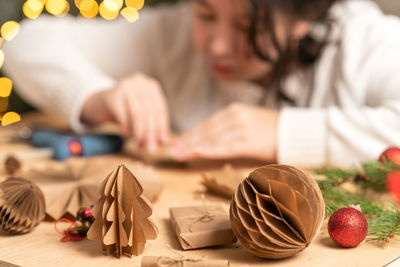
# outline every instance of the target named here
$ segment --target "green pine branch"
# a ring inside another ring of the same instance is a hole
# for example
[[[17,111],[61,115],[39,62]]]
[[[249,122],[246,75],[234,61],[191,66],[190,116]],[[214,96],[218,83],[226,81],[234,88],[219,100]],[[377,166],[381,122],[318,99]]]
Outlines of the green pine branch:
[[[371,189],[383,193],[386,189],[386,177],[389,171],[400,171],[400,166],[390,162],[369,162],[362,165],[362,169],[345,170],[337,168],[322,168],[314,170],[314,174],[323,175],[327,179],[319,180],[317,182],[322,192],[324,198],[326,209],[326,216],[330,216],[334,212],[339,209],[351,205],[360,205],[362,210],[368,222],[368,228],[367,241],[378,241],[382,240],[388,242],[393,238],[400,237],[400,213],[393,202],[388,209],[386,204],[369,198],[365,193],[365,189]],[[355,183],[362,189],[361,193],[353,193],[339,187],[342,183]]]
[[[391,210],[386,210],[380,214],[380,216],[375,217],[371,218],[368,222],[368,234],[367,241],[382,241],[389,242],[391,239],[400,237],[400,212],[396,209]]]

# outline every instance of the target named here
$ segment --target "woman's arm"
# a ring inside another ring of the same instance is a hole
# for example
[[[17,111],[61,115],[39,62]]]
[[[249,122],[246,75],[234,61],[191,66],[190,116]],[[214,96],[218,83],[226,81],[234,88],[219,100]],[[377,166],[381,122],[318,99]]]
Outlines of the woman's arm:
[[[64,18],[60,19],[46,16],[34,21],[26,21],[22,23],[21,32],[12,42],[4,44],[5,58],[4,71],[12,78],[20,95],[29,102],[39,108],[47,111],[60,113],[68,117],[73,128],[78,129],[83,128],[79,122],[79,114],[81,106],[88,96],[100,90],[105,90],[115,86],[115,79],[106,73],[84,55],[75,42],[72,31],[76,23],[73,18]]]
[[[4,70],[6,74],[12,78],[20,95],[29,102],[43,110],[60,113],[69,119],[72,127],[76,130],[80,130],[84,128],[80,120],[82,107],[89,97],[99,92],[115,88],[118,82],[133,73],[140,72],[150,76],[157,76],[152,52],[156,43],[152,29],[157,28],[159,13],[155,10],[145,10],[137,23],[130,23],[122,19],[111,21],[96,19],[91,20],[68,17],[58,18],[47,16],[43,16],[36,20],[27,20],[22,23],[21,32],[13,41],[4,44],[5,59]]]
[[[381,152],[389,146],[400,146],[400,22],[398,18],[366,15],[349,22],[345,29],[341,46],[337,56],[337,60],[330,64],[337,64],[334,72],[328,74],[334,76],[333,82],[330,86],[330,102],[335,103],[328,106],[321,101],[315,93],[312,99],[315,103],[311,108],[285,108],[281,112],[278,124],[278,161],[283,163],[309,166],[328,164],[340,166],[353,166],[365,161],[376,160]],[[321,88],[314,88],[315,91],[321,92]]]

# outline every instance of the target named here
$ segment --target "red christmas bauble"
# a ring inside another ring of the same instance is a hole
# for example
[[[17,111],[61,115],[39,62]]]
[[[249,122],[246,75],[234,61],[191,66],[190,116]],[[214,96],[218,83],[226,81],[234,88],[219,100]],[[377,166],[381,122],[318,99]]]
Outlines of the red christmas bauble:
[[[368,224],[366,219],[363,213],[356,209],[351,207],[346,207],[338,210],[333,213],[330,218],[328,222],[328,228],[329,234],[332,240],[339,245],[343,247],[355,247],[364,240],[367,234],[368,228]]]
[[[391,147],[387,149],[380,155],[379,160],[382,163],[386,161],[391,161],[396,164],[400,165],[400,148],[396,147]]]
[[[393,195],[397,202],[400,202],[400,172],[398,171],[393,171],[388,174],[386,178],[386,183],[387,191]]]

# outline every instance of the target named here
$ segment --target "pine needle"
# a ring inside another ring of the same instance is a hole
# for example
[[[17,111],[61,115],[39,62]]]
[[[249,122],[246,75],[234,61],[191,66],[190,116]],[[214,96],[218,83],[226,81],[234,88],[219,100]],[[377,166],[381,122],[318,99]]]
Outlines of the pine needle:
[[[317,181],[324,198],[326,209],[326,216],[330,216],[334,212],[339,209],[346,206],[359,204],[368,222],[368,228],[367,241],[383,241],[388,242],[393,238],[400,237],[400,213],[395,203],[391,203],[389,207],[385,203],[368,198],[366,194],[358,193],[353,193],[339,187],[342,183],[353,183],[359,186],[362,190],[370,189],[383,193],[386,189],[386,177],[389,171],[400,170],[400,166],[390,162],[369,162],[362,165],[362,170],[345,170],[337,168],[322,168],[314,170],[315,174],[326,176],[326,179]]]

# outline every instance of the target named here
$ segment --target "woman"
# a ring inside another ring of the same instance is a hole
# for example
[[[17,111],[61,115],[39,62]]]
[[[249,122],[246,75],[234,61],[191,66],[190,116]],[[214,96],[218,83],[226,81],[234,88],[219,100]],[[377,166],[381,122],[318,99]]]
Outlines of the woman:
[[[347,166],[376,158],[388,145],[400,145],[400,51],[400,23],[397,18],[384,16],[375,4],[366,0],[337,1],[333,0],[191,0],[190,4],[144,10],[138,22],[130,24],[120,20],[111,22],[48,18],[24,23],[20,35],[4,47],[6,55],[5,70],[14,80],[22,96],[42,109],[61,112],[69,117],[72,126],[78,130],[85,125],[96,124],[111,120],[119,123],[124,134],[133,137],[150,150],[169,140],[171,126],[173,131],[181,133],[171,146],[171,152],[176,159],[250,157],[273,162],[310,166],[328,164]]]

